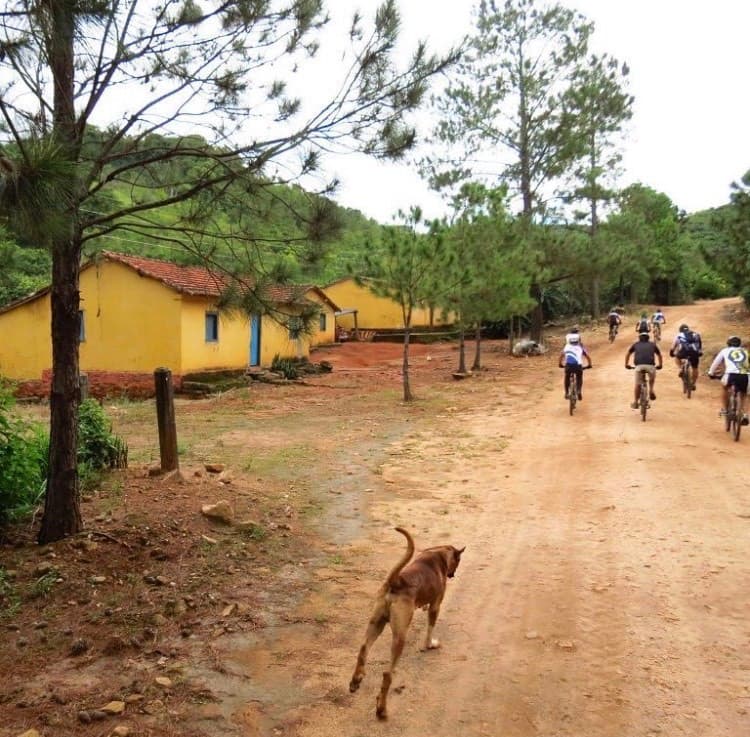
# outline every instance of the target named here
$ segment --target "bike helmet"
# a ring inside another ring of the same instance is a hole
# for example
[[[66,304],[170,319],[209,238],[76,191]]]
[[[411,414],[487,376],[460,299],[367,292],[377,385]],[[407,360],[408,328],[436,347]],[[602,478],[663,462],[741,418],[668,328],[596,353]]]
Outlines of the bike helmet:
[[[580,331],[579,327],[576,325],[572,327],[570,332],[573,333],[579,333]]]
[[[648,339],[650,338],[650,334],[648,332],[644,331],[639,333],[639,338],[644,339],[642,338]]]
[[[648,316],[646,312],[642,312],[641,314],[641,318],[647,318],[647,316]]]
[[[732,347],[738,347],[741,345],[741,341],[740,337],[736,336],[732,336],[727,339],[727,346]]]
[[[576,333],[574,333],[568,336],[568,342],[571,344],[576,344],[580,343],[580,336]]]
[[[686,324],[681,324],[679,328],[679,331],[682,332],[686,332],[689,330],[689,326]]]

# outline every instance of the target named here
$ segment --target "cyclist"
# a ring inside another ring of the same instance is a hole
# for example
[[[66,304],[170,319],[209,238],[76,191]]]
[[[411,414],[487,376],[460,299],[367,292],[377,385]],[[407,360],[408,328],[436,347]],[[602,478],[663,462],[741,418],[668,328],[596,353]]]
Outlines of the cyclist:
[[[656,370],[661,370],[663,365],[661,352],[656,344],[650,341],[648,332],[640,332],[639,340],[631,345],[626,355],[625,364],[626,369],[634,368],[636,372],[634,394],[634,400],[631,404],[632,409],[638,409],[639,401],[641,372],[647,372],[649,384],[649,396],[652,401],[656,399],[654,388]],[[630,356],[634,356],[634,366],[630,365]]]
[[[621,317],[619,313],[615,307],[613,307],[607,316],[607,320],[610,332],[614,332],[616,334],[620,324],[621,324]]]
[[[649,334],[651,329],[647,313],[642,311],[640,318],[637,323],[635,328],[635,332],[640,336],[641,333],[645,333]]]
[[[583,358],[586,358],[588,368],[592,367],[591,359],[588,353],[581,343],[579,334],[572,332],[567,337],[566,343],[560,354],[558,363],[559,367],[565,369],[564,380],[565,399],[569,399],[569,393],[570,377],[571,373],[575,373],[577,377],[577,399],[582,401],[583,363]]]
[[[702,342],[700,334],[695,331],[690,330],[689,325],[682,323],[679,328],[679,331],[674,340],[670,350],[669,355],[675,358],[677,367],[681,370],[681,361],[686,358],[691,368],[691,378],[692,390],[696,389],[699,367],[699,360],[702,355]]]
[[[663,327],[666,323],[666,319],[663,312],[658,306],[651,317],[651,324],[654,331],[654,336],[658,333],[660,334]]]
[[[578,337],[578,341],[582,347],[582,342],[580,336],[580,328],[575,324],[570,330],[570,332],[566,335],[565,339],[566,343],[569,343],[572,337]]]
[[[716,376],[720,366],[723,366],[723,374],[721,380],[724,395],[723,408],[719,414],[726,415],[729,407],[729,386],[736,386],[739,396],[741,424],[748,425],[748,418],[744,411],[744,405],[748,387],[748,375],[750,371],[750,357],[747,350],[741,346],[741,339],[737,336],[731,336],[727,341],[727,347],[723,348],[715,357],[708,371],[708,375],[712,377]]]

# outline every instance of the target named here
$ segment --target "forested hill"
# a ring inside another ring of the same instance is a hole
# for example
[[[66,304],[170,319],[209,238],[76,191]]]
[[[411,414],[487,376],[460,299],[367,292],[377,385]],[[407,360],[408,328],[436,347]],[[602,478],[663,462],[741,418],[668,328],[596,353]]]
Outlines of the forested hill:
[[[400,229],[388,228],[354,210],[337,206],[334,197],[310,193],[301,188],[247,176],[183,201],[172,195],[204,176],[206,163],[190,156],[156,159],[175,145],[171,139],[152,136],[139,147],[126,144],[109,158],[109,167],[120,167],[118,176],[102,175],[94,195],[86,199],[83,257],[105,250],[159,258],[185,264],[213,264],[232,272],[247,274],[250,269],[274,282],[325,284],[347,274],[375,275],[372,255]],[[505,201],[494,226],[483,225],[479,210],[470,235],[465,221],[446,231],[457,262],[474,259],[473,269],[487,280],[492,259],[504,249],[506,260],[489,287],[492,298],[504,302],[495,311],[502,314],[513,301],[512,314],[526,314],[530,282],[540,277],[537,296],[547,318],[568,314],[594,314],[617,302],[665,304],[750,291],[750,259],[747,252],[750,229],[750,185],[739,186],[729,205],[685,216],[665,195],[637,183],[616,194],[609,216],[599,224],[595,243],[581,224],[534,225],[521,243]],[[50,256],[38,243],[22,242],[12,231],[12,218],[0,224],[0,306],[50,283]],[[93,150],[100,145],[99,132],[92,128],[86,144]],[[244,164],[237,158],[223,164],[240,168]],[[405,212],[414,203],[404,202]]]
[[[243,210],[246,229],[249,212],[254,232],[249,239],[234,247],[225,239],[217,239],[208,246],[186,239],[184,248],[178,243],[165,243],[126,229],[97,236],[87,243],[85,250],[87,256],[102,250],[107,250],[158,258],[183,264],[205,264],[207,259],[231,269],[247,263],[248,251],[255,250],[259,267],[278,280],[322,285],[362,268],[363,255],[371,244],[378,240],[381,226],[358,211],[337,205],[334,199],[308,193],[296,186],[272,185],[246,195],[245,201],[238,201],[235,192],[228,207],[214,206],[210,227],[227,234],[234,228],[232,210]],[[32,243],[25,243],[0,223],[0,306],[39,289],[50,282],[51,260],[48,252]],[[116,186],[100,199],[99,208],[127,205],[132,193],[124,186]],[[166,224],[181,222],[186,216],[182,206],[175,204],[159,210],[151,219]]]

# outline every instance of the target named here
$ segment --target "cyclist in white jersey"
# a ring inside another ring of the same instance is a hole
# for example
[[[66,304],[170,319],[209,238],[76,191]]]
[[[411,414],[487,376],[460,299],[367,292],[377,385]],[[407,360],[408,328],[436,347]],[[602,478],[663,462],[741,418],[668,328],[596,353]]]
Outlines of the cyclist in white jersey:
[[[743,425],[748,425],[748,419],[744,412],[744,405],[748,387],[748,376],[750,372],[750,356],[745,348],[741,346],[741,339],[737,336],[731,336],[727,341],[727,346],[717,354],[708,370],[708,375],[714,377],[718,374],[719,368],[723,365],[723,374],[721,380],[723,387],[723,409],[721,414],[726,415],[729,405],[729,386],[736,386],[739,395],[741,419]]]
[[[564,382],[565,398],[569,399],[569,393],[570,377],[571,373],[575,373],[577,377],[577,399],[582,400],[583,363],[583,358],[586,357],[588,369],[592,367],[591,359],[588,353],[581,343],[580,336],[577,332],[571,332],[567,337],[566,343],[561,352],[559,358],[559,367],[565,369]]]

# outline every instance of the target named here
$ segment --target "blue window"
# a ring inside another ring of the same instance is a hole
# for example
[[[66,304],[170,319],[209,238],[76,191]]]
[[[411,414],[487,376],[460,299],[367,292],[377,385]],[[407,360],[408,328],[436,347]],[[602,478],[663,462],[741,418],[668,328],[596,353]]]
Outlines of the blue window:
[[[219,323],[218,314],[214,312],[206,312],[205,317],[205,342],[218,342],[219,338]]]
[[[78,310],[79,333],[78,338],[80,342],[85,342],[86,338],[85,321],[85,316],[83,310]]]

